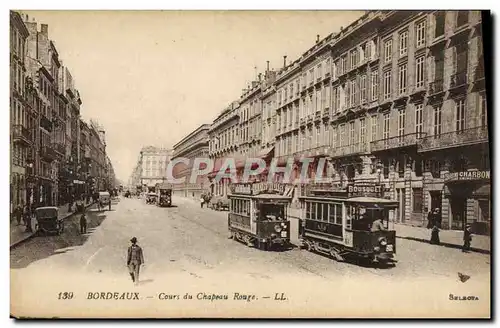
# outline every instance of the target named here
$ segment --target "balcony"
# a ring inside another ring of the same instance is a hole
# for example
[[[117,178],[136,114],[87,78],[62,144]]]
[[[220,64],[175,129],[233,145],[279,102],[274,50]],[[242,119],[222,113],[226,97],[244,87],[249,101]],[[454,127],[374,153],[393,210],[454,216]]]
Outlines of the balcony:
[[[61,143],[53,143],[52,147],[60,156],[64,156],[65,154],[65,144]]]
[[[467,73],[465,72],[458,72],[460,73],[453,74],[451,77],[450,85],[450,89],[453,89],[458,88],[467,84]]]
[[[363,154],[369,152],[369,143],[358,143],[356,144],[348,145],[337,147],[331,150],[331,157],[342,157],[347,156],[358,155]]]
[[[429,86],[429,95],[433,95],[441,93],[444,91],[444,87],[443,80],[441,79],[437,80],[434,80],[436,81],[430,83]]]
[[[313,120],[313,116],[314,115],[311,114],[307,115],[306,122],[308,124],[312,124]]]
[[[40,118],[40,127],[44,129],[49,132],[52,132],[53,123],[52,122],[48,117],[42,114]]]
[[[57,155],[56,151],[52,148],[54,146],[42,146],[40,149],[40,156],[45,160],[50,162],[56,159],[58,155]]]
[[[299,124],[300,126],[304,126],[306,123],[306,119],[302,117],[301,119],[300,117]]]
[[[32,138],[30,130],[25,127],[21,125],[14,125],[12,129],[13,138],[13,142],[17,142],[21,143],[25,145],[31,145],[32,141]]]
[[[321,111],[316,111],[314,115],[314,121],[320,121],[321,119]]]
[[[384,139],[371,142],[371,151],[374,152],[383,151],[391,149],[403,148],[406,147],[417,146],[419,139],[425,137],[426,133],[411,133],[413,134],[408,134]]]
[[[481,126],[473,128],[445,133],[438,135],[428,136],[419,140],[420,147],[419,151],[423,152],[456,147],[465,146],[482,143],[488,142],[489,138],[488,130],[487,126]]]

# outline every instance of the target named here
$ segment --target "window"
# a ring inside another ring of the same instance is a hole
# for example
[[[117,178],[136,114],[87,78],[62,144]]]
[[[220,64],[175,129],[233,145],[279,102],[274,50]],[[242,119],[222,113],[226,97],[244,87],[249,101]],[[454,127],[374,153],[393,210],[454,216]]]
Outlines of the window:
[[[360,142],[361,144],[365,144],[366,140],[366,123],[365,118],[361,118],[360,121]]]
[[[387,71],[385,72],[384,73],[384,100],[391,98],[391,94],[392,80],[391,71]]]
[[[316,80],[318,80],[319,81],[323,75],[322,68],[322,64],[320,64],[322,63],[318,64],[316,71]]]
[[[348,82],[345,83],[344,98],[344,106],[348,106],[349,105],[350,95],[350,83]]]
[[[336,111],[339,111],[341,107],[341,87],[339,86],[335,89],[336,91],[335,97],[334,104],[335,102],[335,107]]]
[[[421,21],[416,24],[416,46],[417,48],[421,47],[425,45],[426,38],[425,37],[425,21]]]
[[[341,124],[339,128],[339,136],[340,146],[345,146],[345,124]]]
[[[407,54],[407,47],[408,35],[408,31],[404,31],[400,33],[399,38],[399,52],[400,56],[403,56]]]
[[[422,188],[413,188],[413,203],[412,201],[413,207],[413,213],[421,213],[423,208],[423,193]]]
[[[392,40],[386,40],[384,44],[384,60],[386,64],[392,60]]]
[[[404,64],[399,66],[398,74],[399,78],[399,84],[398,82],[399,89],[399,93],[400,95],[406,93],[407,81],[407,64]]]
[[[459,99],[459,100],[455,102],[455,107],[456,131],[461,131],[465,130],[466,123],[465,119],[466,107],[466,100],[464,99]]]
[[[371,100],[374,101],[378,99],[378,73],[375,69],[375,71],[371,73]]]
[[[367,98],[367,79],[366,75],[362,75],[360,79],[360,102],[362,103],[366,102]]]
[[[313,68],[309,70],[309,85],[312,85],[314,80],[314,68]]]
[[[415,73],[416,81],[416,88],[420,88],[424,86],[424,78],[425,70],[424,63],[425,65],[425,60],[424,56],[419,56],[421,57],[416,58],[416,75]]]
[[[384,139],[388,139],[389,138],[390,124],[390,117],[389,113],[384,113],[383,118],[383,134],[382,138]]]
[[[344,74],[347,70],[347,55],[344,55],[341,59],[341,65],[340,69],[341,73],[338,75]]]
[[[433,124],[433,131],[435,136],[439,136],[441,133],[442,114],[442,110],[441,105],[437,105],[439,106],[434,107]]]
[[[351,80],[350,85],[350,89],[349,87],[350,93],[350,97],[349,104],[351,107],[355,105],[356,103],[356,90],[357,92],[356,84],[356,80],[354,79],[355,80]]]
[[[444,35],[445,29],[445,12],[443,11],[439,11],[434,14],[435,19],[435,33],[434,37],[436,38],[441,36]]]
[[[423,128],[423,104],[418,104],[416,105],[415,106],[415,131],[417,134],[417,138],[421,137],[422,136]]]
[[[456,73],[459,73],[458,74],[467,72],[468,64],[468,46],[465,42],[465,44],[460,44],[455,47],[455,63]]]
[[[479,97],[480,117],[480,121],[482,127],[487,126],[487,104],[486,97],[485,93],[481,93],[480,95],[479,93]]]
[[[377,115],[372,115],[371,118],[371,141],[373,141],[377,140],[377,134],[378,124]]]
[[[456,24],[457,28],[462,26],[468,23],[469,17],[469,12],[465,10],[462,10],[457,12],[457,20]]]
[[[406,117],[404,108],[398,111],[398,136],[404,136],[405,132],[405,119]]]
[[[332,127],[332,132],[331,134],[332,142],[331,144],[332,148],[336,148],[337,146],[337,136],[338,130],[337,132],[337,127]]]
[[[354,127],[355,127],[354,121],[351,121],[349,124],[349,144],[352,145],[356,144],[355,139],[355,131]]]
[[[330,108],[331,100],[331,89],[330,85],[327,85],[325,91],[325,108]]]
[[[357,66],[358,62],[357,63],[358,55],[357,50],[352,50],[350,54],[350,69],[354,69]]]

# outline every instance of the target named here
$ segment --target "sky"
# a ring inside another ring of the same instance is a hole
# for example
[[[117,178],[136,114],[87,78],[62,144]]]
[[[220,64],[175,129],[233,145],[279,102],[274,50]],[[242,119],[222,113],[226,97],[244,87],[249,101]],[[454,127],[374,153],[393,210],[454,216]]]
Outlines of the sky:
[[[361,16],[363,12],[335,11],[85,11],[25,11],[30,20],[34,19],[40,24],[48,24],[49,38],[54,41],[63,64],[68,67],[83,101],[81,115],[84,120],[96,119],[106,130],[107,151],[118,179],[127,181],[137,161],[140,149],[146,145],[171,147],[199,126],[211,122],[230,103],[240,97],[242,91],[256,76],[256,66],[258,72],[264,72],[268,59],[273,70],[283,67],[283,56],[287,55],[287,62],[295,60],[315,43],[317,34],[322,38],[345,27]]]

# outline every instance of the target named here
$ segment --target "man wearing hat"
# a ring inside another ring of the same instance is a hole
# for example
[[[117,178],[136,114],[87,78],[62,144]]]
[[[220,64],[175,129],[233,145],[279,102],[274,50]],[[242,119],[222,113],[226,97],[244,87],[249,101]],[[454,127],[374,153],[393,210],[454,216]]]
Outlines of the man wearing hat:
[[[129,241],[133,244],[128,248],[127,260],[127,264],[132,281],[137,285],[139,281],[139,273],[140,265],[144,263],[143,253],[141,247],[137,245],[137,239],[138,238],[134,237]]]

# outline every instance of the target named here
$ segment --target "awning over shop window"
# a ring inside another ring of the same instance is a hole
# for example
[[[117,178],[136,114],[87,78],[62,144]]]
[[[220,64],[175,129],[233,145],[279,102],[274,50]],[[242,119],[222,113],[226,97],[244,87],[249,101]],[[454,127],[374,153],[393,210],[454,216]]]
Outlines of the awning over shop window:
[[[262,150],[258,153],[258,157],[262,158],[266,158],[269,157],[269,156],[274,149],[274,146],[270,147],[269,147]]]
[[[489,197],[491,192],[491,185],[489,184],[485,184],[473,191],[473,196],[484,196]]]

